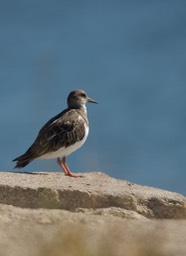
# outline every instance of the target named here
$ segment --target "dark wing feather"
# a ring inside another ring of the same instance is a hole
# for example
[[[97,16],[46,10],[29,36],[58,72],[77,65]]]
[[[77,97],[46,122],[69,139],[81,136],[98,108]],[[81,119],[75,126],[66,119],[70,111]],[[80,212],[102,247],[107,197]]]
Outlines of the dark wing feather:
[[[77,141],[79,141],[83,139],[85,132],[84,121],[83,119],[79,119],[79,114],[74,109],[68,111],[64,111],[55,117],[50,120],[43,126],[38,135],[35,141],[32,145],[28,150],[27,152],[30,154],[34,155],[34,159],[40,156],[50,152],[55,151],[62,147],[67,147],[73,144]]]
[[[35,159],[45,154],[50,152],[55,151],[62,147],[66,147],[71,145],[78,141],[82,140],[85,134],[84,121],[88,124],[88,120],[85,116],[79,117],[81,113],[77,110],[71,109],[72,110],[66,109],[48,121],[40,130],[36,139],[29,149],[22,155],[14,159],[13,161],[17,161],[15,168],[21,168],[25,166]]]

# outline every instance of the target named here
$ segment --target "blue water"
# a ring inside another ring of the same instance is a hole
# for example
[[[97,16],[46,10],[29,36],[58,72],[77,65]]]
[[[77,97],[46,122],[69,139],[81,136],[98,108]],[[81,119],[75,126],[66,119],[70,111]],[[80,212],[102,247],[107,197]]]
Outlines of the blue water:
[[[186,0],[163,0],[151,1],[139,0],[109,1],[57,0],[51,1],[47,0],[33,1],[19,0],[15,1],[2,1],[0,11],[0,84],[1,88],[0,101],[1,130],[0,139],[1,171],[12,171],[14,165],[11,160],[25,151],[33,141],[42,125],[50,118],[66,107],[66,97],[72,89],[81,88],[86,90],[90,96],[101,103],[98,105],[88,104],[88,110],[91,129],[89,137],[85,145],[68,158],[69,165],[73,171],[78,172],[99,170],[115,177],[150,186],[154,186],[186,194],[186,57]],[[23,171],[60,171],[54,159],[45,161],[36,161],[27,166]]]

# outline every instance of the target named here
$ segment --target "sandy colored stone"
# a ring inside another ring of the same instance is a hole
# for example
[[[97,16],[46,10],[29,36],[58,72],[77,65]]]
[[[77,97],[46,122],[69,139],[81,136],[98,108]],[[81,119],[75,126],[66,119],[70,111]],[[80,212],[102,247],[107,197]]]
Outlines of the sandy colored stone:
[[[64,176],[62,173],[34,173],[30,174],[1,172],[0,175],[0,256],[52,256],[121,256],[125,255],[130,256],[186,256],[186,219],[186,198],[182,195],[175,193],[154,188],[142,186],[125,181],[114,179],[102,173],[85,173],[83,178],[79,179],[75,179]]]
[[[11,255],[16,256],[59,256],[63,255],[68,256],[121,256],[125,255],[130,256],[186,256],[186,220],[150,220],[146,219],[142,220],[130,220],[117,217],[93,214],[95,215],[80,212],[76,213],[68,211],[56,209],[30,209],[22,208],[6,205],[0,205],[0,255],[5,256]]]
[[[0,203],[25,208],[30,208],[35,209],[39,208],[54,209],[61,209],[76,212],[84,210],[93,214],[116,216],[123,218],[140,219],[140,218],[177,219],[186,219],[186,199],[183,195],[155,188],[135,184],[122,180],[112,178],[100,172],[84,173],[82,178],[73,178],[65,176],[63,173],[24,173],[0,172]]]

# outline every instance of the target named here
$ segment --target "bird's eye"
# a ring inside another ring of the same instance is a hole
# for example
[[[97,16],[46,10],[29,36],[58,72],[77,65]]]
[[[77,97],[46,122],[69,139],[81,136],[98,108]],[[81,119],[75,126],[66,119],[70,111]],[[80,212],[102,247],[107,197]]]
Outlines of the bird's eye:
[[[83,93],[80,95],[84,98],[86,98],[86,94],[84,93]]]

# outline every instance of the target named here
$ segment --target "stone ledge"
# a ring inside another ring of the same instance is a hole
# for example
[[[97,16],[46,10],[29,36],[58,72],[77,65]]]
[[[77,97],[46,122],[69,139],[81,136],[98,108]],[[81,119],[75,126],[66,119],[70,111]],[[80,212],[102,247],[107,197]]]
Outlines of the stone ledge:
[[[92,213],[90,214],[103,214],[117,216],[124,218],[141,218],[174,219],[186,219],[186,199],[183,195],[155,188],[137,185],[123,180],[118,180],[110,177],[100,172],[84,173],[82,178],[73,178],[67,177],[62,173],[24,173],[0,172],[0,204],[5,204],[23,208],[30,208],[34,209],[38,208],[57,209],[61,209],[75,212],[82,211],[87,211]]]

